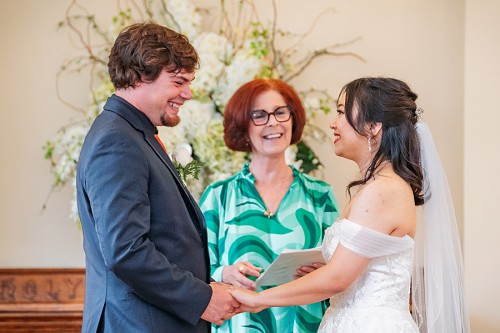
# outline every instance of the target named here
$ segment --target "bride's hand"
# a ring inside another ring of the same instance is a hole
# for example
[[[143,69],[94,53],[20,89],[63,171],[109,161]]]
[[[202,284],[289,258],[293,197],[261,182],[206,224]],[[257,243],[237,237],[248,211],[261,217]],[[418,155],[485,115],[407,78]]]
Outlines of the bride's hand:
[[[249,290],[241,288],[234,287],[229,290],[229,292],[239,303],[240,301],[240,306],[237,310],[238,313],[245,312],[250,312],[254,313],[259,312],[268,307],[259,305],[259,300],[260,298],[259,293]]]

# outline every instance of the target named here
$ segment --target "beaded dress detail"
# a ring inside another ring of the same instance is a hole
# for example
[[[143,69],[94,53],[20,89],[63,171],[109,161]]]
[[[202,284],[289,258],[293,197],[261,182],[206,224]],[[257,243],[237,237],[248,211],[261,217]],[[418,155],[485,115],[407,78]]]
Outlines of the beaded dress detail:
[[[407,235],[401,238],[384,234],[362,226],[342,218],[326,230],[322,249],[325,260],[329,261],[339,243],[359,255],[372,259],[362,274],[348,289],[330,298],[330,306],[324,315],[318,333],[419,333],[418,329],[409,312],[409,304],[410,284],[414,246],[414,240]]]

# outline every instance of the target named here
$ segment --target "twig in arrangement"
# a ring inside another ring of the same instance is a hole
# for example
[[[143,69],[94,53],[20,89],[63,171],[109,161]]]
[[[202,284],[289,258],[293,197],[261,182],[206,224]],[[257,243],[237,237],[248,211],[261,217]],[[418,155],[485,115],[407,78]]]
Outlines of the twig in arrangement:
[[[90,36],[91,34],[89,30],[91,26],[96,27],[96,25],[92,15],[87,15],[86,17],[78,15],[79,16],[73,16],[69,14],[73,6],[77,6],[83,10],[87,11],[85,8],[78,4],[77,0],[73,0],[72,4],[66,12],[65,24],[76,34],[80,41],[82,46],[86,49],[89,58],[94,61],[99,62],[103,64],[107,63],[94,54],[92,46],[91,47]],[[73,20],[76,20],[84,18],[89,21],[86,28],[87,32],[86,36],[73,24]]]
[[[317,15],[315,19],[309,28],[305,33],[301,33],[298,40],[293,44],[289,47],[282,52],[286,55],[290,50],[295,50],[300,44],[304,42],[304,41],[315,29],[322,17],[329,13],[335,13],[335,10],[332,8],[328,8]]]
[[[363,62],[365,62],[364,58],[353,52],[334,52],[327,49],[320,49],[322,50],[317,50],[297,64],[300,68],[290,76],[283,77],[283,80],[290,81],[297,77],[301,75],[303,71],[309,67],[314,60],[320,57],[327,56],[340,57],[344,56],[348,56],[353,57]]]
[[[62,96],[60,88],[60,84],[61,76],[65,73],[66,69],[66,68],[63,64],[59,70],[56,75],[56,85],[55,89],[56,91],[56,95],[59,101],[68,107],[74,110],[83,114],[85,114],[86,110],[73,104],[69,102]]]
[[[275,43],[277,24],[277,10],[276,1],[274,0],[272,1],[273,9],[273,18],[272,25],[270,42],[271,46],[272,58],[273,56],[272,63],[272,67],[271,76],[273,73],[274,69],[276,69],[278,65],[279,61],[278,57],[277,56],[278,52],[277,52]]]

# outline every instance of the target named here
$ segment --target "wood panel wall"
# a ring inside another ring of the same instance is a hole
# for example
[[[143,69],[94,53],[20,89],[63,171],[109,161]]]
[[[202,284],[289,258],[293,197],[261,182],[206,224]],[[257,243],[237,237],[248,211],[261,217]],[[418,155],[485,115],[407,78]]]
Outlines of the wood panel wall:
[[[42,269],[31,268],[15,269],[0,268],[0,332],[81,332],[81,327],[85,285],[85,269],[68,269],[64,268]]]

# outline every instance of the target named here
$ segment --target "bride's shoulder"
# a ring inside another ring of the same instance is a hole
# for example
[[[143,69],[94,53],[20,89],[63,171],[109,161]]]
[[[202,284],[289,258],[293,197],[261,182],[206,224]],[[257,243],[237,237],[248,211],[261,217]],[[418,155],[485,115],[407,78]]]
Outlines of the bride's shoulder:
[[[408,184],[398,177],[378,177],[363,186],[356,195],[350,206],[349,218],[367,227],[389,234],[403,221],[406,221],[408,215],[414,207],[412,191]]]
[[[368,200],[377,202],[381,201],[385,203],[393,200],[397,201],[404,200],[409,198],[413,199],[413,193],[410,185],[395,173],[387,176],[379,176],[367,183],[359,192],[359,197]]]

